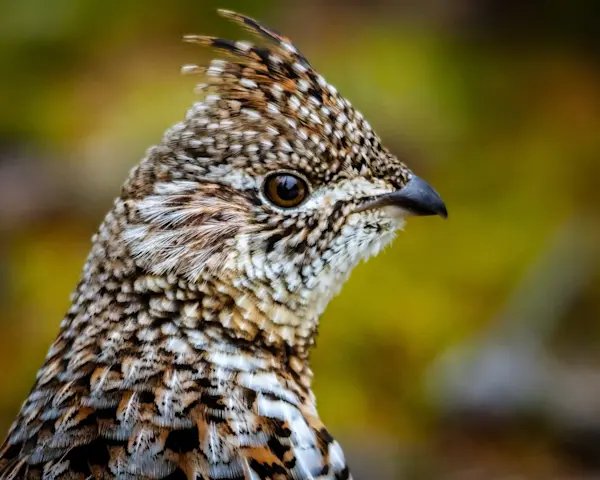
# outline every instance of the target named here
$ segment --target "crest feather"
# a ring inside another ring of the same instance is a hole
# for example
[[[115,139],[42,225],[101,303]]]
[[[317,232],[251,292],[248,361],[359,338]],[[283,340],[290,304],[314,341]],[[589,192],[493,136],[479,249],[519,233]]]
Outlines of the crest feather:
[[[259,119],[265,117],[272,119],[275,125],[283,124],[294,132],[298,139],[317,146],[320,151],[326,148],[326,143],[335,148],[330,152],[334,158],[339,147],[355,145],[361,136],[369,137],[369,143],[377,148],[379,142],[368,125],[348,101],[315,70],[288,38],[246,16],[226,10],[218,10],[221,15],[236,22],[257,36],[267,39],[276,45],[258,46],[246,41],[234,41],[212,36],[186,35],[184,41],[211,47],[226,53],[229,58],[212,60],[208,67],[187,64],[181,71],[186,74],[199,74],[205,76],[205,82],[196,86],[196,91],[208,93],[208,106],[219,100],[234,101],[252,118]]]

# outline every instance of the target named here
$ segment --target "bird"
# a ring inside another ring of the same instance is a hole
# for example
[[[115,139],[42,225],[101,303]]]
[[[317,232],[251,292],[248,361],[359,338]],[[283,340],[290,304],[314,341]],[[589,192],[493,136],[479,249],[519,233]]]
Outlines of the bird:
[[[318,73],[287,37],[244,15],[220,9],[219,13],[256,35],[258,43],[195,35],[185,36],[187,42],[215,48],[224,55],[205,66],[185,65],[182,72],[200,76],[200,100],[193,104],[182,121],[171,127],[130,173],[112,207],[97,230],[68,312],[0,451],[0,479],[199,479],[352,479],[342,449],[319,418],[312,388],[309,355],[317,334],[319,318],[357,264],[378,253],[402,229],[406,216],[448,214],[439,194],[385,147],[362,114]]]

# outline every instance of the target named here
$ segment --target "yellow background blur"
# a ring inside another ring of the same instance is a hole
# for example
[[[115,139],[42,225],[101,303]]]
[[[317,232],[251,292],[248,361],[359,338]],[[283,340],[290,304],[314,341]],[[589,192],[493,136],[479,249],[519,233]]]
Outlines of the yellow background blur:
[[[166,1],[0,0],[0,437],[9,427],[56,333],[89,247],[89,241],[129,170],[194,101],[193,79],[178,76],[181,64],[206,62],[215,54],[179,41],[184,33],[203,33],[241,40],[250,34],[215,15],[218,7],[245,12],[291,37],[314,66],[363,112],[391,150],[403,156],[415,172],[436,187],[448,204],[450,220],[412,219],[391,248],[357,270],[324,315],[313,363],[320,416],[342,441],[356,478],[595,478],[600,469],[600,192],[600,61],[595,55],[600,36],[593,2],[470,0],[293,2],[173,0]]]

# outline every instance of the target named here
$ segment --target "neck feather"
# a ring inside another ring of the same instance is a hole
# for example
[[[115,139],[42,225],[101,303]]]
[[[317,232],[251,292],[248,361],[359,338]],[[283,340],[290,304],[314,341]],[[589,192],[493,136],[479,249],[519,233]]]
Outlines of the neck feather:
[[[215,279],[208,275],[193,283],[172,275],[157,276],[146,272],[135,264],[123,242],[118,241],[119,230],[115,211],[109,214],[94,239],[92,250],[84,268],[83,277],[74,295],[71,308],[61,326],[61,333],[49,355],[65,354],[68,349],[69,369],[77,377],[93,355],[103,365],[118,365],[126,358],[151,364],[160,372],[160,364],[193,365],[206,362],[236,371],[250,371],[264,367],[284,373],[303,390],[309,391],[312,375],[308,363],[309,350],[314,342],[317,319],[308,322],[283,305],[264,294],[265,288],[260,285],[240,285],[228,274]]]

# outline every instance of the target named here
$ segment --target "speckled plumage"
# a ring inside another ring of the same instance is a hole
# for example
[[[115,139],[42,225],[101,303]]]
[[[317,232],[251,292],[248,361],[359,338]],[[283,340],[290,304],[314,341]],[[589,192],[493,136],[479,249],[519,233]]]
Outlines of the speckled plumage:
[[[234,55],[235,60],[214,60],[208,68],[185,66],[184,72],[204,74],[204,99],[191,107],[184,121],[172,127],[132,172],[96,235],[68,314],[0,453],[0,479],[267,479],[350,479],[342,451],[319,419],[312,391],[308,354],[315,337],[319,316],[358,262],[374,254],[393,238],[407,210],[382,199],[404,188],[413,176],[406,166],[384,148],[364,118],[319,75],[287,39],[247,18],[230,12],[220,12],[275,43],[268,48],[207,37],[189,36],[188,41],[214,46]],[[261,186],[267,174],[279,171],[300,174],[311,188],[309,198],[296,208],[281,209],[267,201]]]

